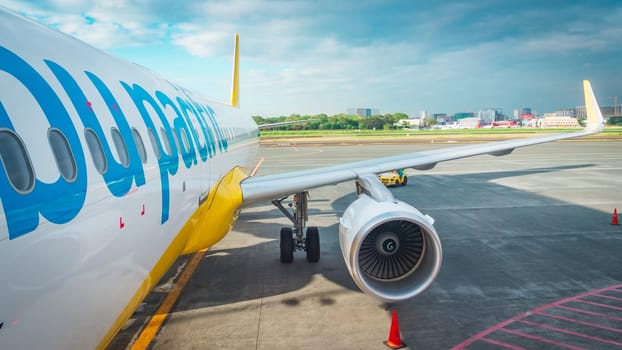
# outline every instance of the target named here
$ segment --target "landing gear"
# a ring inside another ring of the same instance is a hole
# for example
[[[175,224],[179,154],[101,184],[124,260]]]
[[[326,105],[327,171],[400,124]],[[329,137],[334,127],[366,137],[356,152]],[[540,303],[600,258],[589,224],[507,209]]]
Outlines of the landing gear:
[[[294,246],[294,242],[292,233],[292,229],[288,227],[282,227],[280,233],[280,261],[283,263],[291,263],[293,260]]]
[[[320,248],[319,231],[317,227],[307,227],[307,236],[305,241],[306,245],[306,257],[308,261],[314,263],[319,261],[320,257]]]
[[[294,194],[294,203],[288,206],[292,207],[291,211],[284,207],[282,203],[287,197],[280,198],[271,202],[294,224],[293,228],[289,227],[282,227],[280,233],[280,261],[283,263],[291,263],[293,260],[293,253],[296,251],[306,251],[306,256],[308,261],[314,263],[319,261],[320,257],[320,248],[319,231],[317,227],[312,226],[306,228],[306,236],[304,235],[306,223],[308,220],[308,212],[307,208],[308,198],[308,192],[302,192]]]

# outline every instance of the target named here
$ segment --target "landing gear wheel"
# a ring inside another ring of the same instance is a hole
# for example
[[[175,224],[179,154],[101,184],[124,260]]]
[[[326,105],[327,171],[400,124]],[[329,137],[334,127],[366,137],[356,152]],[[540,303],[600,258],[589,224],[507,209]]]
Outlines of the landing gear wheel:
[[[320,257],[320,248],[319,231],[317,227],[312,226],[307,228],[306,235],[306,255],[308,262],[314,263],[319,261]]]
[[[403,186],[407,185],[408,179],[407,175],[406,177],[405,175],[403,179],[402,186]]]
[[[291,263],[293,260],[294,247],[293,234],[292,229],[288,227],[282,227],[280,231],[280,261],[283,263]]]

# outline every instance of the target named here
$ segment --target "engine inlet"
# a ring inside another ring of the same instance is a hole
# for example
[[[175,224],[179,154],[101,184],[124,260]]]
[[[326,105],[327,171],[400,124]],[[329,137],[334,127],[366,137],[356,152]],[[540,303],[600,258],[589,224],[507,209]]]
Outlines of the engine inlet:
[[[376,280],[385,281],[398,280],[407,276],[415,270],[415,268],[421,259],[424,248],[424,238],[420,227],[416,224],[412,222],[403,220],[396,220],[381,224],[366,236],[359,250],[359,262],[361,271],[369,277]]]

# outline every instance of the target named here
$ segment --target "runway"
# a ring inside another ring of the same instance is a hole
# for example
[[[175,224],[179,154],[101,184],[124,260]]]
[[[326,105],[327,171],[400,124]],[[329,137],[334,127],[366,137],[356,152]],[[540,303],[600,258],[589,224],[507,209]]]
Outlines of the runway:
[[[622,282],[622,227],[610,225],[613,207],[622,209],[621,142],[583,142],[552,143],[520,149],[505,157],[481,156],[442,163],[428,172],[408,170],[408,186],[391,189],[394,195],[434,218],[443,246],[443,267],[431,288],[410,301],[392,305],[381,303],[361,293],[348,274],[338,245],[338,218],[355,198],[353,182],[310,190],[310,225],[321,227],[321,261],[315,264],[307,263],[303,252],[296,253],[293,264],[280,264],[278,230],[289,223],[271,203],[245,209],[231,233],[207,252],[150,347],[159,349],[383,349],[389,330],[392,308],[398,312],[403,341],[413,349],[447,349],[452,348],[485,349],[520,348],[561,348],[564,344],[576,348],[622,348],[615,341],[622,338],[622,291],[617,297],[613,288]],[[297,170],[426,149],[450,146],[446,144],[272,147],[262,149],[265,160],[258,175]],[[190,259],[183,256],[158,288],[148,298],[110,348],[125,348],[164,298],[180,266]],[[585,307],[582,311],[609,315],[604,320],[556,313],[550,309],[582,294],[593,303],[598,288],[610,297],[599,301],[613,307],[599,311]],[[531,326],[534,335],[524,328],[502,328],[510,320],[537,323],[524,315],[530,310],[551,313],[559,317],[536,322],[549,327]],[[588,339],[558,330],[588,335]],[[594,323],[610,330],[594,328]],[[560,317],[581,321],[573,323]],[[552,344],[540,339],[554,339]]]

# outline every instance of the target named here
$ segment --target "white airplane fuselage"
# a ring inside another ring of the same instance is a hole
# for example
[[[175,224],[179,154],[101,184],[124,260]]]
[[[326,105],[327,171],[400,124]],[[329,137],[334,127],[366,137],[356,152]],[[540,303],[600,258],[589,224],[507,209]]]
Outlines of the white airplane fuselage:
[[[0,349],[56,349],[104,347],[162,275],[180,254],[205,248],[221,238],[224,228],[211,229],[202,219],[220,205],[210,198],[221,179],[237,166],[250,166],[255,161],[258,131],[253,119],[229,105],[207,101],[139,66],[113,57],[75,39],[0,9],[0,150],[5,170],[0,170]],[[232,220],[225,220],[228,229]],[[205,209],[197,215],[199,206]]]

